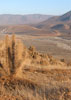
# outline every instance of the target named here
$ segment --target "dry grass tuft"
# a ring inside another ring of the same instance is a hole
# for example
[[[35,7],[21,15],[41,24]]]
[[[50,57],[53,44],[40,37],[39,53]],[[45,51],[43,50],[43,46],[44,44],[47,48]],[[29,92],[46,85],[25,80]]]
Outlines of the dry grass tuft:
[[[53,58],[53,57],[47,54],[42,54],[36,51],[35,47],[33,46],[28,47],[30,48],[26,48],[21,40],[16,39],[16,36],[13,34],[11,37],[7,35],[5,36],[5,40],[1,41],[0,44],[0,100],[68,100],[63,98],[67,95],[68,97],[70,94],[70,92],[65,90],[63,90],[62,94],[65,91],[66,94],[61,96],[61,92],[60,91],[56,93],[56,91],[58,91],[58,88],[60,89],[60,86],[63,84],[59,84],[58,81],[61,82],[65,82],[65,77],[67,82],[68,79],[70,80],[70,72],[66,73],[66,69],[64,70],[55,69],[51,69],[51,65],[52,67],[57,66],[66,66],[66,64],[62,59],[61,61]],[[59,87],[56,87],[55,87],[57,83],[58,86]],[[69,76],[66,77],[65,73]],[[58,98],[57,95],[59,96]],[[49,67],[50,65],[50,69]],[[55,97],[55,93],[56,95]],[[59,98],[61,99],[58,99]]]

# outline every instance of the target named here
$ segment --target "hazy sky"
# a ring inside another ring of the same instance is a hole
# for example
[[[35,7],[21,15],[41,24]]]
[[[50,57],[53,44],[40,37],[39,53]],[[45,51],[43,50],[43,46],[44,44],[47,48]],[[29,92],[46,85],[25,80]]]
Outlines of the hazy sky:
[[[36,14],[40,13],[41,14],[56,15],[60,15],[64,13],[66,13],[66,12],[71,10],[71,0],[0,0],[0,14]]]

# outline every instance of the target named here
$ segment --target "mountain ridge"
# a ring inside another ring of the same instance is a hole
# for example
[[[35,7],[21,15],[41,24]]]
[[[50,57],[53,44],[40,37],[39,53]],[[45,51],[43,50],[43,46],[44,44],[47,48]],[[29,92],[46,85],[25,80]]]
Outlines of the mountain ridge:
[[[60,30],[61,31],[65,30],[69,31],[71,26],[71,11],[68,12],[60,16],[54,16],[47,20],[39,23],[39,24],[36,25],[37,28],[46,29],[46,30],[49,29]]]
[[[51,17],[53,16],[49,15],[37,14],[30,14],[24,15],[14,14],[16,15],[12,14],[1,14],[0,17],[0,25],[15,25],[28,24],[35,24],[43,21],[50,18]]]

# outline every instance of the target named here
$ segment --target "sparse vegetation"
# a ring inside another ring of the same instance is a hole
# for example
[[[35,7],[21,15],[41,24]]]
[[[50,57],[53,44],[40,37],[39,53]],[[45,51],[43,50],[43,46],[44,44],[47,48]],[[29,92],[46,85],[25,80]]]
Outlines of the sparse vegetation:
[[[31,46],[28,48],[25,47],[21,40],[15,38],[17,37],[13,34],[12,36],[7,35],[5,36],[5,40],[2,40],[0,43],[0,78],[0,99],[3,100],[56,100],[66,100],[68,99],[66,98],[70,98],[70,99],[67,100],[71,100],[70,93],[70,88],[66,86],[71,83],[71,81],[70,74],[71,70],[67,69],[67,65],[62,59],[61,61],[53,58],[53,57],[47,54],[43,54],[36,51],[35,47]],[[63,86],[65,83],[65,87]],[[69,83],[66,83],[67,82]]]

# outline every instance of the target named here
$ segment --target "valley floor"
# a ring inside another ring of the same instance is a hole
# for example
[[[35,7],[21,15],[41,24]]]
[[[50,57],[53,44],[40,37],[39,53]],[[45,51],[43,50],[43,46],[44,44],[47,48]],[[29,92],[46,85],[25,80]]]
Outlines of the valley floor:
[[[25,45],[27,45],[28,48],[30,45],[34,45],[38,51],[43,53],[47,53],[53,56],[58,59],[64,59],[69,62],[70,60],[71,62],[71,39],[65,38],[65,39],[61,37],[55,37],[41,36],[32,36],[22,35],[24,36],[20,36],[20,37],[23,41]]]

